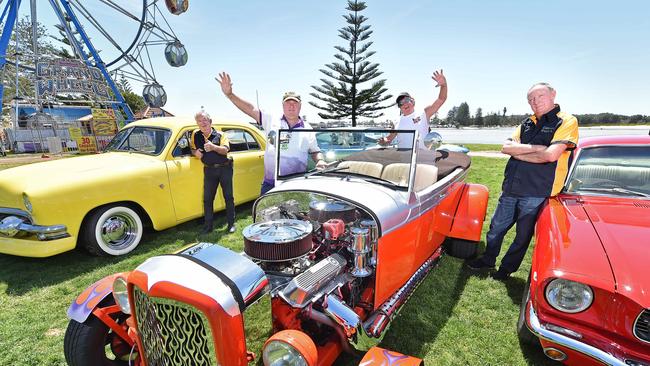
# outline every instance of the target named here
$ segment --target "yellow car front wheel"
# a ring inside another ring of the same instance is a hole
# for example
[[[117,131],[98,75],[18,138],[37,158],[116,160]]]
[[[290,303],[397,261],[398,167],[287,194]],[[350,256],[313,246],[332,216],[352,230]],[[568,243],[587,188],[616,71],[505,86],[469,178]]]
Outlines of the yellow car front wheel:
[[[85,225],[83,234],[84,246],[91,254],[101,256],[117,256],[127,254],[137,247],[141,239],[143,232],[143,225],[140,216],[131,208],[124,206],[115,205],[113,206],[106,206],[98,209],[90,216]]]

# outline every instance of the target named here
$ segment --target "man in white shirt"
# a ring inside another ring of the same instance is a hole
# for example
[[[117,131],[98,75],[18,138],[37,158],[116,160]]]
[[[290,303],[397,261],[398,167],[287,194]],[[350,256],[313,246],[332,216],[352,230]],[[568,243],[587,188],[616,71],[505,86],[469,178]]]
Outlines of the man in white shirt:
[[[277,145],[282,149],[279,171],[279,175],[286,175],[307,170],[307,152],[312,158],[319,170],[327,166],[320,151],[314,134],[292,134],[286,131],[278,135],[278,129],[287,129],[291,130],[300,128],[311,129],[311,126],[300,117],[301,97],[292,91],[284,94],[282,99],[283,109],[283,114],[280,118],[276,118],[255,108],[251,103],[244,100],[233,93],[231,76],[223,71],[216,79],[220,84],[223,93],[236,107],[256,121],[268,136],[271,131],[275,133],[275,145],[267,141],[264,160],[265,174],[261,189],[261,194],[265,193],[275,186],[275,156]]]
[[[413,130],[418,131],[419,148],[424,148],[424,137],[429,133],[429,120],[439,109],[443,105],[447,98],[447,82],[442,69],[439,71],[434,71],[432,78],[440,89],[438,97],[432,104],[425,107],[423,112],[415,112],[415,100],[410,94],[405,92],[400,94],[396,99],[396,103],[400,110],[400,119],[396,127],[397,130]],[[398,148],[411,148],[411,141],[406,136],[398,141]],[[385,137],[382,137],[379,141],[380,144],[390,144],[398,134],[392,133]]]

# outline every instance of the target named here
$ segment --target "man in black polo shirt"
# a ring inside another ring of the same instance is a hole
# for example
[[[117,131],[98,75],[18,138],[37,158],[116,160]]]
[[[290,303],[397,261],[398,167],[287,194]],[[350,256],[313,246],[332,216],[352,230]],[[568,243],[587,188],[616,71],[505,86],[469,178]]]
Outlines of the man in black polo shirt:
[[[201,160],[204,165],[204,185],[203,189],[204,219],[203,234],[213,231],[213,217],[214,213],[213,204],[218,186],[221,185],[226,207],[226,212],[228,227],[228,231],[233,234],[236,230],[234,225],[235,215],[235,210],[233,192],[233,171],[232,160],[229,159],[228,154],[230,147],[229,142],[224,133],[216,130],[211,126],[212,122],[209,114],[202,110],[195,114],[195,120],[199,128],[193,131],[191,142],[193,155]]]
[[[555,196],[560,192],[567,174],[570,154],[578,143],[578,123],[574,116],[560,111],[560,106],[554,103],[556,92],[548,83],[539,83],[528,89],[528,102],[534,113],[519,125],[512,136],[502,147],[502,152],[511,156],[505,169],[501,195],[486,237],[486,249],[483,256],[467,263],[468,267],[475,270],[490,268],[494,268],[504,237],[510,228],[516,223],[516,234],[513,242],[502,260],[498,271],[492,274],[493,278],[500,280],[507,279],[511,273],[517,271],[525,255],[533,234],[538,213],[546,197]]]

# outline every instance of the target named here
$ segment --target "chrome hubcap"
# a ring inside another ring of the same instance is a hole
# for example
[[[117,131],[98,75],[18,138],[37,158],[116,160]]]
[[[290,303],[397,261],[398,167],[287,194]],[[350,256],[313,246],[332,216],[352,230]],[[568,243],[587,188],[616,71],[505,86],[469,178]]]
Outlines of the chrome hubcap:
[[[112,249],[119,250],[130,246],[134,241],[137,235],[138,226],[135,221],[130,215],[124,214],[115,214],[104,221],[101,227],[101,237],[103,242]]]

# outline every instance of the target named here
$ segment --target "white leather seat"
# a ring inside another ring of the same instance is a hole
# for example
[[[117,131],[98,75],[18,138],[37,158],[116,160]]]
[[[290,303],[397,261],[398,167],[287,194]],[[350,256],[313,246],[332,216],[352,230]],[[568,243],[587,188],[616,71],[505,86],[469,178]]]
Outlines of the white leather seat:
[[[371,176],[376,178],[380,178],[382,170],[382,164],[374,162],[356,161],[344,161],[340,163],[339,162],[338,167],[345,167],[349,168],[342,171],[366,175]]]
[[[425,189],[430,186],[434,184],[437,180],[438,174],[438,169],[435,165],[423,164],[417,164],[416,169],[414,188],[414,191],[418,192]]]
[[[432,185],[437,181],[438,169],[435,165],[425,164],[417,164],[416,168],[415,179],[413,190],[417,192],[423,190]],[[394,163],[386,166],[381,174],[381,178],[395,183],[402,186],[406,186],[409,178],[409,164],[403,163]]]
[[[575,178],[582,180],[595,179],[602,179],[632,185],[642,185],[650,183],[650,168],[642,167],[618,166],[590,165],[577,165],[575,173]]]

